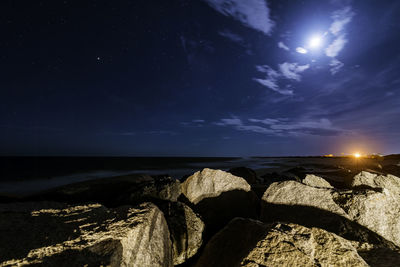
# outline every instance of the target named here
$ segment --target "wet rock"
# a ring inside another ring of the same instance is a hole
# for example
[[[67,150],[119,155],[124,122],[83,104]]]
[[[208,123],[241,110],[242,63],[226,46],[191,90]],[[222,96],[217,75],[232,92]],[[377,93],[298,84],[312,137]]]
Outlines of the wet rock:
[[[315,187],[328,188],[333,188],[333,186],[323,178],[320,177],[312,174],[307,174],[305,178],[303,179],[302,183],[307,185]]]
[[[56,188],[31,196],[28,200],[35,201],[54,201],[72,203],[78,203],[95,202],[100,203],[109,207],[115,207],[128,204],[138,204],[147,201],[154,201],[161,200],[176,201],[181,193],[180,182],[177,180],[167,176],[152,176],[140,174],[129,175],[93,180],[77,183],[67,185]]]
[[[255,184],[258,182],[257,179],[257,175],[255,171],[249,168],[245,167],[237,167],[229,170],[228,172],[236,176],[241,177],[247,181],[250,185]]]
[[[203,241],[203,233],[205,226],[201,219],[193,211],[190,207],[180,202],[167,202],[158,205],[165,215],[170,232],[173,248],[173,261],[174,265],[182,264],[183,263],[190,258],[195,255],[201,246]]]
[[[206,229],[210,235],[223,227],[234,217],[248,217],[252,218],[256,217],[257,211],[257,196],[250,190],[250,186],[244,179],[220,170],[214,170],[206,168],[190,176],[186,181],[182,183],[182,193],[185,196],[195,212],[199,213],[207,227]]]
[[[390,174],[386,175],[382,175],[369,172],[363,171],[358,174],[354,176],[351,182],[351,187],[356,188],[373,188],[377,189],[380,188],[384,188],[390,191],[395,195],[400,196],[400,178]]]
[[[364,260],[357,253],[357,252],[350,242],[334,234],[318,228],[309,228],[295,224],[287,224],[281,223],[268,225],[251,219],[235,218],[224,228],[211,239],[206,246],[204,251],[198,261],[195,267],[206,266],[274,266],[368,266]]]
[[[0,266],[7,266],[37,265],[44,266],[172,266],[172,249],[168,227],[162,212],[153,203],[144,203],[135,207],[123,206],[113,209],[108,209],[99,204],[75,205],[69,205],[52,202],[27,202],[23,203],[0,204]]]

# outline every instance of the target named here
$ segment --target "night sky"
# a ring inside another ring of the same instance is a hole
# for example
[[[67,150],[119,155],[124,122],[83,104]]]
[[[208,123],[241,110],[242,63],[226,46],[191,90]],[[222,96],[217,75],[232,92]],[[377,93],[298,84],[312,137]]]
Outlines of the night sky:
[[[0,6],[0,155],[116,156],[248,156],[313,155],[351,153],[355,152],[388,154],[400,152],[400,1],[380,0],[339,1],[247,0],[191,0],[74,1],[64,0],[35,1],[1,0]]]

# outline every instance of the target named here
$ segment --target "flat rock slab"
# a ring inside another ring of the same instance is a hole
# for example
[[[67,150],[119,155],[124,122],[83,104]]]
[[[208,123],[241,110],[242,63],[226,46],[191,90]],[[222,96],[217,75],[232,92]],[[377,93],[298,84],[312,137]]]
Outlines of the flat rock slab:
[[[108,209],[99,204],[75,205],[69,205],[52,202],[28,202],[24,203],[0,204],[0,266],[138,266],[172,266],[172,247],[168,227],[162,212],[153,203],[144,203],[135,207],[125,206],[113,209]]]
[[[212,266],[226,267],[239,266],[245,266],[249,267],[262,266],[369,266],[360,256],[350,242],[334,234],[318,228],[309,228],[295,224],[265,224],[251,219],[235,218],[224,228],[214,236],[206,246],[204,251],[198,261],[195,267]]]

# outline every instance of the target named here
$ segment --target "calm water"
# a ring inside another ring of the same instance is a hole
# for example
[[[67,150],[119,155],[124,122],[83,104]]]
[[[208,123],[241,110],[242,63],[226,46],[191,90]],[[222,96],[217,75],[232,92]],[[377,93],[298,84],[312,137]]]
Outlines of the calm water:
[[[226,170],[235,167],[245,166],[256,170],[257,169],[272,167],[277,164],[283,163],[284,159],[274,158],[236,158],[224,159],[213,158],[209,160],[202,158],[197,159],[189,158],[187,160],[180,158],[176,160],[172,158],[168,159],[168,163],[159,158],[154,160],[146,158],[144,162],[143,158],[137,158],[136,161],[125,164],[120,164],[117,168],[115,167],[109,169],[87,170],[75,172],[71,174],[54,174],[43,172],[42,178],[40,172],[37,168],[33,168],[34,176],[29,171],[23,171],[19,176],[14,172],[9,171],[9,177],[7,173],[2,175],[0,183],[0,194],[27,194],[67,184],[100,178],[111,177],[129,174],[144,173],[151,175],[167,174],[176,179],[181,179],[183,176],[191,174],[204,168],[210,168]],[[72,169],[71,164],[67,164],[68,160],[64,161],[66,169]],[[49,166],[56,168],[53,162],[49,162]],[[39,165],[44,170],[42,161]],[[136,162],[140,161],[140,167]],[[33,166],[29,165],[28,169]],[[132,169],[128,168],[132,165]],[[63,166],[58,167],[63,169]]]

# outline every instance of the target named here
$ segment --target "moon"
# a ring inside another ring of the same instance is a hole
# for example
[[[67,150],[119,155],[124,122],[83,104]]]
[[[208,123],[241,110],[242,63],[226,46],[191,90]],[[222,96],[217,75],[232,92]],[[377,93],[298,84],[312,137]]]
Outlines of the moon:
[[[308,43],[308,46],[311,48],[315,49],[321,47],[321,46],[323,42],[323,38],[320,36],[314,36],[312,37],[311,37]]]

